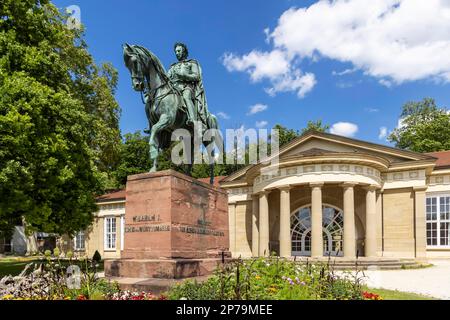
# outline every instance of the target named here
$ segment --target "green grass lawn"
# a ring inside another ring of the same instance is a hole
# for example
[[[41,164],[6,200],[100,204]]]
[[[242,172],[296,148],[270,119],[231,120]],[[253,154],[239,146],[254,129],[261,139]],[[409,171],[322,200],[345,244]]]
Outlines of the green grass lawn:
[[[407,292],[403,292],[395,290],[382,289],[376,288],[378,289],[372,288],[366,288],[366,291],[380,295],[383,299],[384,300],[438,300],[438,299],[431,297],[423,295],[412,293]]]
[[[0,258],[0,278],[1,278],[7,275],[10,275],[14,276],[19,275],[26,265],[32,262],[36,262],[39,263],[43,261],[34,257],[10,257],[6,258]],[[70,264],[76,264],[81,266],[79,267],[84,269],[85,265],[80,262],[71,261],[73,262]],[[103,262],[100,262],[97,270],[100,272],[103,271]],[[69,265],[69,261],[65,260],[61,260],[61,264]]]
[[[27,264],[32,262],[34,261],[38,261],[40,260],[35,260],[35,258],[17,258],[13,257],[15,258],[4,258],[0,259],[0,278],[1,278],[7,275],[11,275],[15,276],[19,274],[24,268]]]

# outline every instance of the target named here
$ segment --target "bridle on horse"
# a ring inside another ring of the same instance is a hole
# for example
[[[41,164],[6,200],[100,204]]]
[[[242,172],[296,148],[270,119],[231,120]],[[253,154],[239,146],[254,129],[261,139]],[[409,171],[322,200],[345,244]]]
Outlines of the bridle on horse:
[[[140,70],[141,76],[134,76],[130,77],[134,80],[135,78],[144,83],[144,90],[140,91],[142,104],[143,102],[144,106],[146,103],[144,99],[144,95],[147,94],[150,100],[155,102],[162,99],[171,93],[180,94],[180,92],[174,87],[170,81],[163,81],[157,88],[151,89],[147,79],[143,74],[141,67]],[[155,97],[157,91],[165,85],[169,85],[169,90],[164,94],[160,96]],[[136,54],[138,61],[141,65],[145,65],[144,64],[139,54]],[[157,69],[154,62],[152,58],[149,58],[153,66],[154,70],[158,70]]]

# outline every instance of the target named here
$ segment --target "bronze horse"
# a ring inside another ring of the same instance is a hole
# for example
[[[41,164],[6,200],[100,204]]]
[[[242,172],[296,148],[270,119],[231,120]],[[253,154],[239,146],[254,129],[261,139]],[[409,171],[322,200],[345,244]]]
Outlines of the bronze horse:
[[[161,151],[170,147],[172,132],[177,129],[186,129],[194,138],[194,127],[186,125],[187,116],[186,112],[183,108],[183,98],[181,94],[173,85],[169,79],[163,66],[158,58],[149,50],[141,46],[125,44],[123,47],[124,62],[131,74],[132,84],[134,90],[141,92],[143,102],[150,129],[150,138],[149,142],[150,150],[150,159],[154,162],[150,172],[157,171],[157,158]],[[210,183],[213,184],[214,174],[214,146],[217,146],[220,151],[223,144],[220,134],[212,137],[210,141],[206,141],[201,138],[201,143],[206,149],[209,157],[208,161],[210,166]],[[209,112],[206,121],[206,127],[202,127],[202,131],[199,137],[203,137],[206,130],[213,129],[219,130],[217,118]],[[188,164],[188,174],[190,174],[192,169],[192,158],[194,154],[194,144],[191,139],[191,160]]]

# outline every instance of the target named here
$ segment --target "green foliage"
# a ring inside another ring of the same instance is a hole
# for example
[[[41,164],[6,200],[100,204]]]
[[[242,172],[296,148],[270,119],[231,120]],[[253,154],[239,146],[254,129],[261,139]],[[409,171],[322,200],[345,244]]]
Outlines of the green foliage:
[[[125,134],[122,142],[119,148],[119,163],[112,175],[117,183],[114,187],[118,188],[125,187],[127,176],[134,174],[143,173],[148,171],[152,165],[149,155],[149,136],[147,135],[143,136],[139,130],[134,133],[129,133]],[[187,171],[187,167],[183,165],[177,166],[170,161],[172,149],[176,142],[174,142],[172,147],[162,152],[158,158],[158,170],[163,170],[172,169],[179,172],[186,173]],[[204,163],[202,164],[194,164],[192,170],[192,176],[195,178],[207,178],[210,174],[210,168],[208,164]],[[214,176],[228,175],[236,170],[235,165],[220,164],[216,164],[214,168]],[[241,165],[237,168],[240,168],[244,165]]]
[[[117,187],[122,187],[125,185],[128,174],[129,175],[141,173],[148,171],[151,166],[149,155],[149,136],[142,136],[139,130],[138,132],[125,134],[119,148],[119,164],[113,174],[118,184]]]
[[[149,137],[141,135],[140,131],[133,133],[128,133],[124,135],[124,139],[120,147],[119,165],[113,175],[117,182],[116,188],[124,187],[128,175],[142,173],[148,171],[152,164],[149,158],[149,144],[148,146]],[[258,154],[258,144],[246,144],[243,163],[237,163],[228,164],[226,160],[227,155],[222,155],[223,159],[222,164],[215,164],[214,169],[214,176],[227,176],[241,169],[250,163],[249,150],[255,148]],[[184,173],[188,172],[186,166],[176,166],[170,161],[171,157],[172,147],[162,153],[158,159],[158,170],[172,169]],[[279,131],[279,141],[280,147],[285,144],[291,141],[300,135],[299,131],[287,128],[278,124],[273,127]],[[206,178],[210,176],[210,166],[206,163],[194,164],[192,170],[192,176],[195,178]],[[323,132],[329,129],[329,125],[323,124],[321,120],[316,121],[309,121],[306,128],[301,130],[303,133],[309,130],[314,130]],[[267,146],[270,155],[270,141],[271,137],[269,137],[269,142]],[[233,152],[235,161],[237,156]]]
[[[316,121],[308,121],[306,128],[303,128],[301,132],[301,134],[303,134],[309,131],[313,131],[324,132],[326,131],[331,127],[327,124],[323,124],[321,119],[320,121],[320,119]]]
[[[279,144],[280,148],[284,145],[298,137],[300,134],[298,130],[290,129],[287,128],[279,124],[276,124],[273,128],[273,130],[278,130],[279,134]]]
[[[113,184],[109,172],[116,166],[120,134],[118,123],[120,110],[113,95],[117,81],[117,72],[108,63],[100,67],[95,65],[83,39],[83,29],[69,29],[65,23],[65,18],[48,0],[3,0],[0,5],[0,192],[0,221],[2,230],[11,227],[20,218],[25,218],[27,231],[37,230],[62,234],[72,234],[77,230],[85,229],[92,221],[92,212],[96,211],[95,194],[101,192],[106,187]]]
[[[99,263],[102,259],[100,254],[97,249],[94,254],[92,259],[93,261],[98,263],[98,261]]]
[[[358,271],[337,276],[330,262],[326,264],[301,264],[272,256],[272,257],[245,261],[239,260],[222,266],[215,271],[214,275],[203,282],[188,280],[171,288],[167,294],[169,299],[208,300],[290,300],[307,300],[311,299],[340,300],[350,299],[355,300],[363,299],[361,278]]]
[[[401,126],[397,128],[389,135],[388,140],[395,143],[396,147],[418,152],[428,152],[450,150],[450,110],[443,108],[438,108],[435,103],[434,99],[426,98],[418,102],[409,102],[404,105],[400,116]]]

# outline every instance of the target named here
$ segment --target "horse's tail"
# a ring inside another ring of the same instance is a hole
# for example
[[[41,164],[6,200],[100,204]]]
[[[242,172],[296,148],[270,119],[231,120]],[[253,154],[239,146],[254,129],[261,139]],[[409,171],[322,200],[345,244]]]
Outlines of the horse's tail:
[[[207,123],[208,129],[218,129],[218,121],[216,116],[210,113],[209,116],[208,118],[207,116]]]
[[[219,126],[218,121],[216,116],[212,114],[209,114],[209,116],[207,120],[207,123],[208,129],[215,129],[218,131],[219,131],[214,137],[214,141],[217,147],[218,147],[220,151],[222,147],[223,149],[223,139],[219,130]]]
[[[223,157],[224,143],[222,135],[219,129],[219,126],[218,121],[216,116],[210,113],[209,112],[207,119],[207,123],[208,129],[214,129],[218,132],[215,132],[212,140],[210,145],[212,146],[214,145],[218,148],[219,152],[218,157]],[[214,161],[210,163],[210,184],[213,185],[214,183]],[[212,157],[215,157],[214,152],[212,149],[211,153]]]

